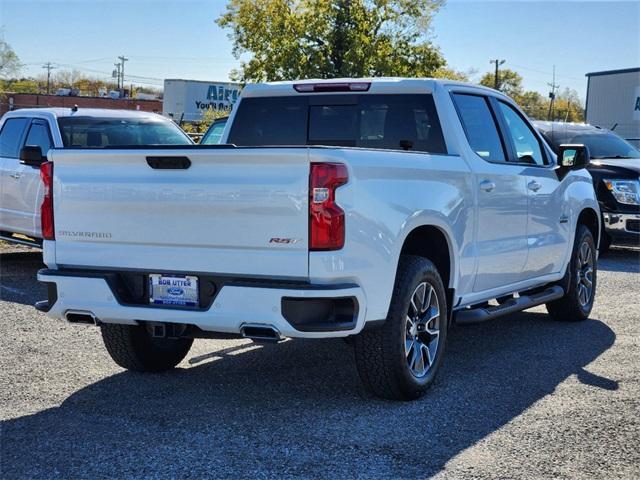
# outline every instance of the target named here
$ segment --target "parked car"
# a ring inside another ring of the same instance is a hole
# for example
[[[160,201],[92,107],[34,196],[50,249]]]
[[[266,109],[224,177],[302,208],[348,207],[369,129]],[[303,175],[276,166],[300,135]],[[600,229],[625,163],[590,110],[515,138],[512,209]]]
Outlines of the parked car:
[[[366,387],[381,397],[406,400],[421,396],[433,381],[440,367],[451,322],[475,323],[543,304],[555,320],[577,321],[587,319],[594,303],[600,217],[583,146],[560,147],[559,161],[513,100],[491,89],[444,80],[414,79],[350,79],[247,85],[231,115],[220,146],[92,150],[55,149],[41,168],[47,194],[43,203],[44,261],[48,266],[37,277],[48,285],[49,296],[36,307],[54,318],[99,325],[107,351],[119,366],[140,372],[172,369],[187,355],[194,338],[241,336],[259,341],[278,341],[284,337],[307,338],[353,337],[357,369]]]
[[[20,109],[6,113],[0,121],[0,239],[39,247],[41,241],[40,218],[39,208],[42,202],[43,192],[39,167],[51,148],[88,149],[148,145],[189,145],[193,143],[174,123],[157,114],[127,110],[87,109],[62,108]]]
[[[586,145],[590,150],[591,162],[587,168],[591,174],[601,210],[604,227],[600,245],[601,252],[607,251],[610,244],[640,247],[640,151],[634,146],[609,130],[591,125],[557,122],[533,122],[556,152],[561,144],[578,143]]]
[[[200,144],[208,145],[217,144],[221,143],[222,136],[228,120],[228,117],[222,117],[214,120],[201,139]]]

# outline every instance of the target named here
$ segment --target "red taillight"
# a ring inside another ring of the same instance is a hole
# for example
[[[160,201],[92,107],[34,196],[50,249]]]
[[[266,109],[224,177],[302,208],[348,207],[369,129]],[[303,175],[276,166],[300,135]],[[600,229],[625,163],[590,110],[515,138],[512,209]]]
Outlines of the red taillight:
[[[337,163],[312,163],[310,172],[309,205],[310,220],[309,237],[309,250],[337,250],[343,248],[345,235],[345,217],[344,212],[335,202],[335,189],[348,182],[348,173],[345,165]]]
[[[44,197],[41,206],[41,223],[43,240],[55,240],[53,205],[53,162],[48,161],[41,164],[40,169],[40,175],[44,189]]]

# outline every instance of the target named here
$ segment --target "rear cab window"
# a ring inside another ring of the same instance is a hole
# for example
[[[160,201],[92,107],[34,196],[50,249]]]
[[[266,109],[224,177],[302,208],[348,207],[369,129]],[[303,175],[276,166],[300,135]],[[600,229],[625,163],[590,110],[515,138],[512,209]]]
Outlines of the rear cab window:
[[[30,122],[30,118],[8,118],[5,121],[0,132],[0,157],[13,158],[19,158],[19,154],[25,131]]]
[[[442,154],[447,152],[440,124],[432,96],[428,94],[371,94],[349,95],[311,95],[246,98],[240,102],[227,142],[240,146],[292,146],[313,145],[355,147],[392,150],[406,150]]]

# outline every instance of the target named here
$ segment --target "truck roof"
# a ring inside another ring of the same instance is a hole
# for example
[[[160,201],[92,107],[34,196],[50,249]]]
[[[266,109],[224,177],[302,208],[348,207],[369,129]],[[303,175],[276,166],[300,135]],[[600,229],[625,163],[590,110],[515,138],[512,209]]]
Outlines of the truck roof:
[[[322,79],[311,79],[288,81],[265,82],[246,85],[242,92],[242,97],[281,96],[294,95],[307,92],[297,92],[294,86],[321,84],[371,84],[365,92],[378,94],[419,93],[432,92],[437,85],[455,85],[483,90],[495,94],[504,95],[493,89],[479,85],[446,79],[393,77],[369,77],[367,78],[344,78]],[[366,90],[347,90],[339,93],[362,93]],[[333,91],[321,93],[336,93]]]
[[[6,117],[24,116],[33,117],[46,117],[54,119],[62,117],[70,117],[74,116],[83,117],[116,118],[154,118],[167,120],[166,118],[156,113],[133,110],[119,109],[89,108],[78,108],[75,110],[71,107],[49,107],[45,108],[22,108],[5,113]]]

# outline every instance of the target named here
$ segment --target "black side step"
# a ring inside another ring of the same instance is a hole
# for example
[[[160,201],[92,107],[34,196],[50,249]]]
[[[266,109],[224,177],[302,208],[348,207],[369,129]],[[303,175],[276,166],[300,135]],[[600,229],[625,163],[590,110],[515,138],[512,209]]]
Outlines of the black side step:
[[[562,287],[556,285],[538,293],[511,299],[503,304],[496,306],[460,310],[454,313],[455,322],[460,325],[473,324],[482,322],[502,316],[517,312],[555,300],[563,297],[565,293]]]

